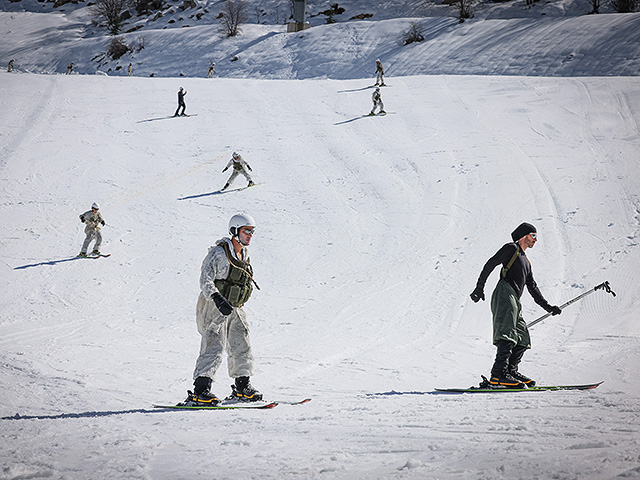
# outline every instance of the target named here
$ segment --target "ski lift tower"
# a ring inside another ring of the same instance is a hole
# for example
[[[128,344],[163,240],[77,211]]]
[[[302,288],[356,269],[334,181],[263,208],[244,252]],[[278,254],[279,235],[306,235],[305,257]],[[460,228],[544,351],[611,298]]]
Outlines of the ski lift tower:
[[[305,21],[306,13],[306,0],[293,0],[293,21],[287,24],[287,32],[296,32],[310,28],[310,23]]]

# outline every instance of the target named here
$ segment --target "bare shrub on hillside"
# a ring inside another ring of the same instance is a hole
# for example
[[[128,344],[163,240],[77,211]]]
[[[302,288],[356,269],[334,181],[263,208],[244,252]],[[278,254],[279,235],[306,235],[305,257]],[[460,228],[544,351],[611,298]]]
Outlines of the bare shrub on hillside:
[[[107,27],[112,35],[116,35],[121,32],[123,22],[122,17],[123,12],[126,6],[126,0],[99,0],[90,8],[95,18],[106,20]]]
[[[474,16],[473,8],[477,0],[458,0],[453,3],[456,7],[458,11],[458,17],[459,23],[463,23],[466,19],[473,18]]]
[[[120,58],[124,55],[130,51],[130,47],[126,44],[122,38],[114,36],[110,42],[107,51],[107,55],[113,59],[116,60]]]
[[[424,41],[424,37],[422,33],[422,29],[421,25],[417,22],[412,22],[408,30],[404,32],[403,37],[403,44],[407,45],[416,42],[420,42]]]
[[[591,10],[588,14],[599,14],[600,12],[601,0],[587,0],[587,1],[591,6]]]
[[[221,25],[221,30],[224,35],[231,38],[241,32],[240,25],[247,21],[247,8],[245,0],[226,0],[219,17],[219,21]]]

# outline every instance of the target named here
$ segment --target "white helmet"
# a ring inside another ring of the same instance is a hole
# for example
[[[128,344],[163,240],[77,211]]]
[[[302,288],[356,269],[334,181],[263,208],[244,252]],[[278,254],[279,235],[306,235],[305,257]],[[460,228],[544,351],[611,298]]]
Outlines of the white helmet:
[[[98,204],[94,202],[91,207],[92,209],[99,210],[99,206]]]
[[[239,154],[238,153],[234,151],[232,155],[232,157],[237,159],[239,156]]]
[[[230,219],[229,224],[229,232],[234,238],[238,235],[240,228],[249,226],[254,228],[256,225],[255,220],[250,216],[246,214],[236,214]]]

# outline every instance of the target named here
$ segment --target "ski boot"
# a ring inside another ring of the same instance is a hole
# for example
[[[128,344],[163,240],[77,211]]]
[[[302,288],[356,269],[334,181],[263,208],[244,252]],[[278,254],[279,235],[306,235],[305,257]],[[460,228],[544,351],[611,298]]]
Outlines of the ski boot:
[[[378,113],[384,115],[386,114],[386,111],[382,110]]]
[[[92,251],[93,256],[94,255],[98,255],[96,256],[100,255],[100,251],[96,249]]]
[[[261,401],[263,399],[263,395],[253,387],[250,383],[248,376],[243,376],[235,379],[235,384],[231,386],[232,390],[232,393],[228,399],[232,399],[249,402]]]
[[[247,188],[250,187],[254,186],[256,184],[252,181],[251,180],[248,184]]]
[[[536,385],[536,382],[532,379],[524,375],[517,371],[517,369],[515,370],[510,370],[509,373],[513,378],[520,382],[524,384],[528,387],[532,387]]]
[[[83,252],[82,252],[78,254],[78,257],[87,257],[87,254]]]
[[[367,115],[372,116],[376,115],[375,114],[374,112],[371,112]]]
[[[220,403],[220,400],[213,394],[208,390],[197,394],[191,391],[187,391],[187,399],[180,405],[187,406],[214,406]]]
[[[489,381],[489,388],[500,388],[521,389],[528,388],[525,384],[511,375],[509,372],[504,372],[499,375],[492,374]]]
[[[221,402],[215,395],[211,393],[210,388],[213,381],[207,377],[197,377],[194,383],[194,392],[188,391],[188,395],[183,405],[188,406],[214,406]]]

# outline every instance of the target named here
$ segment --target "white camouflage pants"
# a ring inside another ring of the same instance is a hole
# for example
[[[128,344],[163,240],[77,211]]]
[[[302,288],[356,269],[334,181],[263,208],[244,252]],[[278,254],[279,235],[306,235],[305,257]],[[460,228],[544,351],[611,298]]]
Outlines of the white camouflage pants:
[[[383,72],[379,71],[377,73],[376,85],[380,85],[384,84]]]
[[[86,237],[84,241],[81,249],[81,253],[86,254],[90,243],[95,238],[96,242],[94,246],[94,250],[99,250],[102,242],[102,238],[101,231],[98,229],[94,230],[86,231]]]
[[[248,182],[251,182],[252,180],[251,176],[249,174],[246,170],[242,169],[243,170],[236,170],[234,169],[231,175],[227,181],[227,185],[231,185],[231,184],[238,176],[238,175],[242,174]]]
[[[227,351],[228,374],[232,378],[237,378],[243,376],[252,376],[254,359],[252,354],[249,336],[249,328],[244,310],[240,307],[234,307],[232,313],[226,317],[222,315],[212,300],[208,300],[201,291],[197,302],[196,313],[196,321],[198,330],[202,337],[200,352],[193,375],[194,379],[201,377],[206,377],[214,380],[216,372],[222,363],[223,355]]]
[[[380,111],[384,111],[384,105],[381,99],[376,102],[374,102],[373,107],[371,111],[372,114],[375,113],[376,108],[379,107],[380,107]]]

